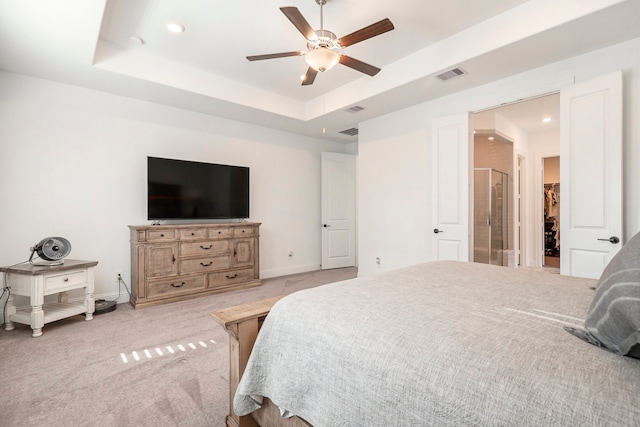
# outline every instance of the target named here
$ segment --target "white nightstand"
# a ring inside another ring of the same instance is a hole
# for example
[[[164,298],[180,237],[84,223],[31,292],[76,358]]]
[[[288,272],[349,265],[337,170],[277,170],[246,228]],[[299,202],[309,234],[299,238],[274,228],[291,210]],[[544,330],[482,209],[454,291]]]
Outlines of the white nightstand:
[[[98,263],[97,261],[65,260],[64,264],[52,266],[37,266],[29,264],[22,264],[10,267],[0,267],[0,272],[5,272],[5,285],[10,286],[11,294],[7,302],[5,314],[6,322],[5,330],[14,330],[13,322],[31,325],[33,338],[41,335],[44,324],[79,314],[85,314],[87,321],[92,320],[95,307],[93,294],[94,290],[94,268]],[[84,301],[68,302],[66,291],[83,288],[85,292]],[[30,309],[16,310],[14,295],[30,297]],[[44,304],[44,296],[58,293],[58,301]]]

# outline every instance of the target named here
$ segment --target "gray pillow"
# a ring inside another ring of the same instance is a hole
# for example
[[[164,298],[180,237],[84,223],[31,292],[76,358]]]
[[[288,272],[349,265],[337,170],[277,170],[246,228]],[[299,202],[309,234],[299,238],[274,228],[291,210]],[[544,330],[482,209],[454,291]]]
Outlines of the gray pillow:
[[[640,233],[638,233],[617,253],[604,270],[595,289],[595,295],[585,321],[586,334],[599,345],[618,354],[632,357],[640,358]]]

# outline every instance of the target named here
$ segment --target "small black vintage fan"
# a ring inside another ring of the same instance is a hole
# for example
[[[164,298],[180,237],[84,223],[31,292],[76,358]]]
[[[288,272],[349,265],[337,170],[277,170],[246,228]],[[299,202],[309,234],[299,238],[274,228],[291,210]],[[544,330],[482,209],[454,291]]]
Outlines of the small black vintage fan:
[[[281,7],[280,9],[291,22],[306,39],[308,51],[295,51],[262,55],[246,56],[249,61],[263,60],[294,56],[304,56],[309,67],[301,85],[312,85],[318,72],[323,72],[328,70],[338,63],[346,66],[371,76],[376,75],[381,69],[348,56],[336,51],[395,29],[393,23],[387,18],[340,38],[330,31],[324,30],[323,25],[323,6],[327,0],[315,0],[320,7],[320,30],[314,31],[297,7]]]
[[[60,237],[47,237],[31,247],[31,254],[29,259],[29,263],[40,266],[44,266],[63,265],[65,256],[68,256],[71,250],[71,244],[67,239]],[[35,263],[33,260],[35,253],[43,262]]]

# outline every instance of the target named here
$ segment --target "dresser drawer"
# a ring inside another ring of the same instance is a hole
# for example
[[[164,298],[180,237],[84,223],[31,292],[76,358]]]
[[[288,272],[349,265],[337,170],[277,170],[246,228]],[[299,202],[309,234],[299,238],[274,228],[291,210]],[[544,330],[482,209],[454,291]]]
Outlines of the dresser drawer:
[[[201,256],[199,257],[223,253],[227,254],[230,253],[230,248],[229,240],[210,240],[212,241],[188,242],[190,243],[181,242],[180,247],[180,257]]]
[[[211,273],[207,276],[209,276],[208,288],[215,288],[237,283],[244,282],[255,279],[254,268],[247,268],[245,269],[223,272]]]
[[[218,227],[216,228],[211,228],[207,230],[207,234],[208,238],[212,239],[219,238],[227,238],[231,237],[232,233],[231,234],[231,229],[227,227]]]
[[[185,293],[191,291],[201,290],[205,288],[204,276],[195,276],[191,277],[177,277],[172,280],[154,281],[148,282],[147,296],[150,298],[173,295],[179,293]]]
[[[206,229],[202,228],[198,229],[180,229],[179,232],[179,239],[181,240],[185,240],[204,239],[207,237],[206,234]]]
[[[229,268],[230,264],[230,259],[229,255],[220,255],[218,256],[211,256],[203,258],[189,259],[180,260],[180,273],[182,274],[199,273],[220,270]]]
[[[238,227],[234,228],[234,237],[244,237],[253,236],[254,232],[254,228],[250,226],[246,226],[248,227]]]
[[[160,242],[165,241],[176,240],[176,235],[177,230],[173,229],[168,230],[147,230],[147,241],[152,242]]]
[[[44,290],[45,294],[63,291],[67,289],[76,289],[86,283],[86,272],[83,270],[77,270],[75,271],[71,271],[55,275],[45,276],[44,279]]]

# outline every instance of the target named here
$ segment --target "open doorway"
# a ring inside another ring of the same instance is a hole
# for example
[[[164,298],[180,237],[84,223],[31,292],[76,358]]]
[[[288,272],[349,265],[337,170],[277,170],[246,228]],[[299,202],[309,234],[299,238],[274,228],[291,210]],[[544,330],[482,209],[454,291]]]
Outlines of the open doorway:
[[[608,74],[562,88],[558,95],[549,95],[505,107],[522,105],[548,98],[555,99],[556,120],[539,117],[534,121],[556,125],[553,129],[527,132],[525,126],[518,126],[501,113],[491,112],[495,130],[514,139],[514,156],[524,156],[528,165],[525,180],[527,202],[525,243],[527,247],[524,267],[543,267],[543,222],[541,185],[543,181],[541,159],[546,157],[561,156],[562,193],[566,194],[561,205],[563,219],[560,226],[562,237],[560,274],[594,278],[599,277],[609,261],[620,249],[623,220],[622,130],[624,122],[622,111],[623,78],[621,70]],[[473,259],[473,174],[472,159],[474,155],[470,135],[470,129],[477,129],[476,113],[462,112],[432,119],[432,209],[433,227],[432,253],[435,260],[448,259],[466,261]]]
[[[508,189],[508,231],[507,246],[503,248],[503,254],[507,254],[505,262],[499,265],[512,266],[535,267],[559,265],[559,253],[550,260],[545,260],[545,227],[543,183],[559,183],[560,127],[560,95],[556,93],[526,100],[478,112],[473,113],[474,141],[477,135],[494,134],[507,148],[506,161],[510,166],[491,167],[507,173]],[[474,142],[474,169],[484,165],[475,161],[487,156],[495,156],[495,147],[488,145],[484,147]],[[549,177],[550,182],[542,176],[544,171],[543,160],[552,157],[557,159],[556,178]],[[474,191],[473,209],[469,210],[473,217],[471,234],[477,239],[475,228],[486,227],[486,220],[476,216],[477,204],[476,195]],[[474,261],[483,262],[480,257],[476,258],[474,253]],[[479,243],[474,240],[474,252]]]

